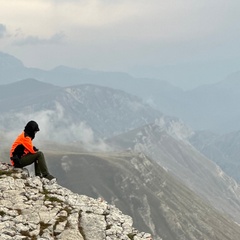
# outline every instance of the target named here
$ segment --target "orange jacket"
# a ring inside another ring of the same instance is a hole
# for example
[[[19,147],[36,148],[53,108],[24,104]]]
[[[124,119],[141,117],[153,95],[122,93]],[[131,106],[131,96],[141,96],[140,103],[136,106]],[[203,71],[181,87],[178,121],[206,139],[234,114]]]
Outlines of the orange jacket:
[[[29,153],[33,153],[33,154],[37,152],[35,151],[34,151],[33,147],[32,140],[29,136],[25,136],[25,134],[23,131],[16,139],[12,145],[10,152],[10,158],[13,157],[13,153],[15,149],[17,146],[22,144],[24,147],[24,152],[23,156]],[[14,165],[13,161],[11,160],[12,165]]]

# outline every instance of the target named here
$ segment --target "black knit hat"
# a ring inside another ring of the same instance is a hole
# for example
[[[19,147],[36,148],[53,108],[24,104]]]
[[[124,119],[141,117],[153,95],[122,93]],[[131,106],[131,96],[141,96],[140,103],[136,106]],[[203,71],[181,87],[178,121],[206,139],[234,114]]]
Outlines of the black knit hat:
[[[37,131],[41,131],[40,130],[37,123],[34,121],[32,120],[28,122],[24,129],[24,132],[33,139],[34,139],[35,135],[36,130]]]

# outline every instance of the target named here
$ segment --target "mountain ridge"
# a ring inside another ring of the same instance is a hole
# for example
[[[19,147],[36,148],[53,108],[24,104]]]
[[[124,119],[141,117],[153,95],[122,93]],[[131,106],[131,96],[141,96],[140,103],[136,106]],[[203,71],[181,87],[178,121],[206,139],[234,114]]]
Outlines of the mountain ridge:
[[[234,106],[239,100],[240,93],[238,84],[239,80],[239,74],[235,73],[216,84],[209,84],[185,91],[168,83],[165,80],[145,78],[136,78],[126,73],[96,71],[85,69],[76,69],[64,66],[60,66],[50,70],[42,70],[34,68],[27,68],[23,65],[11,55],[5,58],[6,54],[2,54],[0,69],[0,79],[1,83],[7,83],[28,78],[33,78],[59,86],[71,86],[81,84],[94,84],[123,90],[139,97],[156,109],[167,115],[175,116],[182,119],[186,123],[190,125],[195,130],[210,130],[219,133],[224,133],[240,129],[240,115],[236,111]],[[13,58],[11,69],[4,67],[4,61],[8,62]]]
[[[162,121],[147,125],[123,134],[114,137],[107,140],[107,143],[119,150],[127,149],[143,153],[155,161],[167,171],[168,171],[198,195],[205,198],[213,206],[220,211],[226,214],[230,214],[233,219],[238,222],[240,221],[238,211],[240,211],[240,194],[239,187],[236,181],[225,173],[223,171],[216,163],[209,159],[194,148],[188,140],[188,137],[192,135],[191,131],[186,136],[186,138],[180,138],[174,133],[179,131],[179,126],[181,131],[186,132],[190,130],[181,130],[184,126],[179,125],[179,123],[168,125],[167,123],[164,127],[164,119]]]
[[[79,128],[79,131],[88,132],[90,140],[95,136],[101,138],[122,132],[153,121],[163,114],[159,111],[154,109],[137,97],[121,90],[113,89],[106,87],[89,84],[85,84],[68,87],[60,87],[37,81],[38,80],[29,79],[9,85],[5,85],[3,89],[0,88],[0,93],[3,92],[2,99],[0,102],[0,110],[1,114],[0,121],[3,127],[7,125],[7,130],[11,127],[14,131],[19,123],[25,124],[26,118],[40,118],[39,124],[45,125],[49,119],[49,131],[58,133],[61,126],[68,129],[73,135],[72,140],[66,130],[66,141],[69,140],[74,141],[76,137],[81,135],[75,130]],[[14,89],[17,93],[20,85],[22,89],[27,89],[24,94],[16,94],[14,101],[9,101],[11,98],[12,86],[19,86]],[[14,124],[10,124],[15,118],[20,120]]]

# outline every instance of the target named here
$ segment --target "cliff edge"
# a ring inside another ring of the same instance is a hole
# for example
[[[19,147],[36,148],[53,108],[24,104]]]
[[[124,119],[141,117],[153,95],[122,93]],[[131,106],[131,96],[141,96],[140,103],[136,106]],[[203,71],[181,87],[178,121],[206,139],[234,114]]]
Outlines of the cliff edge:
[[[68,189],[61,186],[55,182],[37,177],[29,177],[27,172],[21,169],[15,169],[4,163],[0,163],[0,232],[1,240],[5,240],[12,239],[16,240],[20,239],[29,240],[53,240],[57,239],[68,240],[114,240],[118,239],[123,240],[152,240],[151,234],[137,231],[133,226],[133,222],[131,217],[124,214],[114,206],[109,204],[102,199],[95,199],[74,193]]]

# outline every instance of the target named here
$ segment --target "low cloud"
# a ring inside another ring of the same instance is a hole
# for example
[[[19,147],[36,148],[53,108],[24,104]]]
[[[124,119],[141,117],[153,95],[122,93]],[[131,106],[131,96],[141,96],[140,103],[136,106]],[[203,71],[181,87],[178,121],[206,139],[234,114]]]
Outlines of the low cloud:
[[[30,113],[17,113],[13,116],[12,114],[8,116],[1,116],[0,123],[3,128],[3,125],[5,129],[1,129],[1,132],[4,132],[4,135],[7,140],[8,145],[23,131],[24,127],[28,121],[33,120],[37,122],[41,131],[37,133],[35,141],[36,143],[50,141],[59,143],[64,144],[73,144],[80,143],[81,146],[88,150],[103,151],[109,150],[109,148],[104,142],[104,141],[96,137],[91,127],[87,125],[87,123],[81,121],[76,123],[66,116],[64,112],[64,108],[58,103],[56,103],[55,110],[47,110]]]
[[[62,43],[64,38],[65,38],[65,34],[61,32],[55,34],[49,38],[41,38],[37,36],[29,36],[25,38],[23,38],[14,42],[14,44],[19,46],[28,45],[38,45],[55,44]]]

